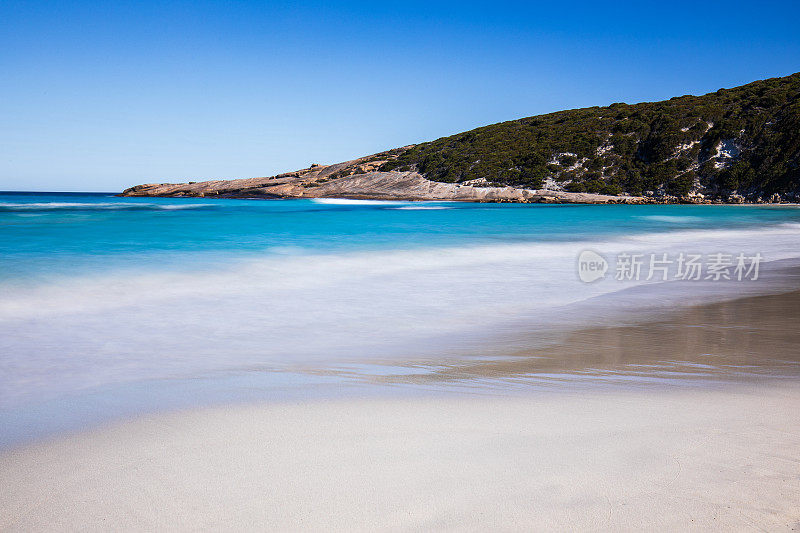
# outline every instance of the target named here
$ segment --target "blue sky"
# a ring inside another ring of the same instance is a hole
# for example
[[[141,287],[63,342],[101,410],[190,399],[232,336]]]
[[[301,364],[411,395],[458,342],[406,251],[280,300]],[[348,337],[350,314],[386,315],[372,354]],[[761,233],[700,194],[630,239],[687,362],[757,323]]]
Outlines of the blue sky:
[[[318,163],[332,163],[406,144],[429,140],[486,124],[568,108],[658,100],[684,94],[700,94],[756,80],[800,71],[800,2],[502,2],[246,2],[20,2],[4,0],[0,6],[0,190],[80,190],[115,191],[136,183],[262,176]]]

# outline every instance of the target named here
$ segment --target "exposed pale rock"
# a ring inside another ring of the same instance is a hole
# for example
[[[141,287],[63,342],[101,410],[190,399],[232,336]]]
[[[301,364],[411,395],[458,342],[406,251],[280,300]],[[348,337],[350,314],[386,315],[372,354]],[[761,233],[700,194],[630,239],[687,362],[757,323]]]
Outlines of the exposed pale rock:
[[[371,156],[347,162],[325,166],[314,166],[301,170],[269,177],[170,184],[152,184],[138,185],[125,190],[122,196],[211,197],[261,198],[337,198],[399,200],[443,200],[497,202],[590,203],[639,203],[645,200],[640,197],[623,197],[586,193],[572,193],[542,189],[538,190],[488,186],[484,183],[466,184],[434,182],[413,171],[400,172],[396,171],[382,172],[373,170],[385,161]]]

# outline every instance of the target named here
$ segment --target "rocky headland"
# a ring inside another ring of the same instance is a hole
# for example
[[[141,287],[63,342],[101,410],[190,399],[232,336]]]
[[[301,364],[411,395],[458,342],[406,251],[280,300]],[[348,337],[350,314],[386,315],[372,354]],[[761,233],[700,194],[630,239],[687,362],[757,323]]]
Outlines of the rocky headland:
[[[782,203],[800,200],[800,73],[764,80],[699,96],[683,96],[664,101],[570,110],[500,123],[429,142],[398,148],[333,165],[318,165],[269,177],[177,183],[153,183],[127,188],[121,196],[213,197],[224,198],[339,198],[393,200],[442,200],[492,202],[597,203]]]

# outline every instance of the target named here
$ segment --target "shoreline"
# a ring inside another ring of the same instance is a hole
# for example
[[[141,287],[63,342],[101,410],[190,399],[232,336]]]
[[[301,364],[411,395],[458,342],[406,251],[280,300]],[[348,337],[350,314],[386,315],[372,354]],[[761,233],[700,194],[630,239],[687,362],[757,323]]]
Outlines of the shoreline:
[[[411,356],[400,355],[312,362],[115,383],[0,411],[0,453],[86,431],[108,424],[182,410],[267,402],[281,404],[303,401],[339,401],[349,398],[373,399],[434,397],[513,396],[621,391],[720,388],[745,384],[762,385],[800,380],[800,356],[793,347],[800,345],[800,333],[793,322],[800,304],[800,268],[794,259],[771,263],[760,281],[736,287],[739,292],[733,295],[732,286],[694,287],[695,294],[689,297],[685,287],[669,287],[670,283],[632,287],[552,310],[546,326],[530,319],[508,323],[493,336],[453,339],[445,346],[419,344]],[[584,325],[573,324],[576,311]]]
[[[558,198],[545,195],[540,198],[527,200],[485,199],[460,199],[454,198],[428,199],[400,196],[394,197],[363,195],[312,197],[296,197],[292,196],[280,197],[241,195],[216,195],[212,196],[196,195],[126,195],[119,193],[110,193],[117,197],[134,198],[165,198],[175,199],[190,198],[195,199],[244,200],[309,200],[320,199],[361,201],[368,202],[372,201],[411,202],[427,203],[448,202],[492,204],[516,204],[525,205],[530,204],[543,205],[648,205],[741,206],[786,207],[798,207],[800,203],[792,202],[757,202],[751,201],[737,202],[715,201],[697,202],[689,201],[673,200],[664,201],[655,199],[651,200],[632,200],[624,196],[614,197],[601,201],[571,200],[567,198]],[[567,194],[585,194],[583,193],[563,193]]]
[[[698,305],[641,314],[647,318],[579,329],[538,348],[447,365],[422,376],[404,375],[399,383],[374,372],[343,397],[300,397],[266,401],[255,397],[216,405],[186,405],[106,419],[89,429],[75,430],[0,451],[0,531],[147,529],[187,531],[202,529],[346,530],[449,529],[471,530],[596,529],[630,530],[653,524],[664,530],[725,530],[751,528],[788,531],[800,525],[800,479],[796,474],[800,445],[800,331],[793,325],[800,302],[796,268],[783,268],[768,286],[786,291]],[[665,371],[660,383],[641,379]],[[396,396],[374,394],[383,385]],[[610,302],[601,297],[596,303],[600,310]]]
[[[282,200],[315,199],[311,197],[273,197],[216,195],[212,197],[198,196],[146,195],[139,196],[135,195],[126,195],[118,191],[37,191],[9,190],[0,192],[0,194],[15,195],[24,195],[28,194],[39,195],[55,194],[72,195],[100,195],[124,198],[198,198],[228,200]],[[564,203],[550,202],[556,205],[687,205],[700,206],[704,205],[717,206],[723,205],[732,206],[794,207],[800,206],[799,202],[756,202],[752,201],[736,202],[715,201],[701,202],[668,202],[658,201],[637,203],[623,202],[613,202],[599,203],[574,201]],[[360,198],[342,196],[338,197],[325,197],[321,199],[338,200],[390,201],[430,203],[445,202],[474,203],[512,203],[527,204],[536,202],[512,202],[488,200],[437,200],[406,198],[393,200],[380,197]],[[616,198],[626,199],[626,196],[617,196]]]
[[[231,200],[280,200],[317,199],[371,201],[386,201],[431,203],[446,202],[497,204],[592,205],[688,205],[771,206],[782,207],[800,206],[799,202],[741,201],[732,201],[720,199],[706,199],[702,201],[682,198],[668,198],[602,195],[593,193],[577,193],[549,190],[523,190],[528,193],[527,197],[519,198],[514,195],[507,197],[492,197],[482,198],[477,196],[468,198],[450,197],[439,197],[427,198],[411,195],[350,194],[317,196],[305,195],[254,195],[250,193],[213,193],[207,196],[205,192],[193,193],[152,193],[141,194],[137,191],[126,193],[134,187],[119,193],[110,193],[117,197],[132,198],[169,198],[173,199],[192,198]],[[190,184],[160,184],[159,186],[177,187]],[[513,189],[514,193],[523,189]]]

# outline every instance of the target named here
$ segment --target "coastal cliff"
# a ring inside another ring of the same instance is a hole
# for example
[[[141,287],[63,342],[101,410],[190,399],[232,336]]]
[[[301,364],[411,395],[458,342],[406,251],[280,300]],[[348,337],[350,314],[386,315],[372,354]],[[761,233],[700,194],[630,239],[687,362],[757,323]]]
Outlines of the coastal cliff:
[[[139,185],[125,190],[123,196],[205,196],[247,198],[339,198],[508,202],[635,203],[699,203],[794,202],[800,199],[800,72],[790,76],[759,81],[731,89],[724,89],[702,96],[684,96],[657,103],[623,104],[564,111],[496,124],[430,142],[411,145],[333,165],[319,165],[270,177],[171,184],[167,183]]]
[[[388,160],[368,157],[333,165],[312,167],[272,177],[196,182],[177,184],[150,184],[140,185],[124,190],[123,196],[209,197],[222,198],[340,198],[386,200],[444,200],[490,202],[591,203],[610,203],[643,202],[643,198],[584,193],[573,193],[561,191],[536,190],[506,186],[476,186],[468,184],[435,182],[427,179],[416,171],[378,171],[377,168]],[[384,157],[393,157],[386,154],[378,154]]]

